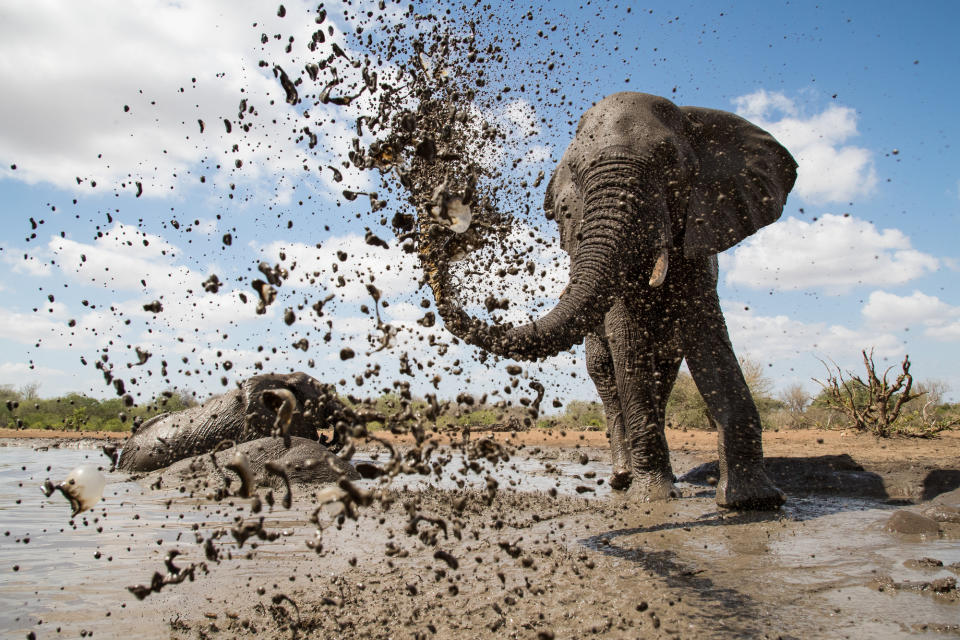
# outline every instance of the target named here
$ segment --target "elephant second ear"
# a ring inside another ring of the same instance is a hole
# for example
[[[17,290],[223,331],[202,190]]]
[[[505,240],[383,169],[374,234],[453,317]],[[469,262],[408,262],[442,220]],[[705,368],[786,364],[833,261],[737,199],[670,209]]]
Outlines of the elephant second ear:
[[[788,151],[769,133],[733,113],[694,107],[680,107],[691,123],[691,140],[700,164],[698,177],[691,194],[685,223],[684,252],[687,256],[715,254],[726,250],[780,217],[788,195],[795,182],[797,164]]]

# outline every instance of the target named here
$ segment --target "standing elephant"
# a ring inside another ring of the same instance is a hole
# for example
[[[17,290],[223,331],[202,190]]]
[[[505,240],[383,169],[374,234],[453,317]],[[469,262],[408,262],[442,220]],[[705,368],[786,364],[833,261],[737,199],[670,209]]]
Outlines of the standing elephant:
[[[588,370],[602,398],[611,442],[614,473],[611,484],[639,502],[678,496],[664,433],[666,402],[684,357],[719,431],[719,480],[716,499],[721,507],[775,509],[785,498],[764,472],[760,418],[734,354],[716,293],[717,254],[779,218],[796,177],[796,163],[789,153],[768,133],[732,113],[693,107],[678,107],[665,98],[627,91],[606,97],[582,115],[575,136],[551,178],[544,204],[547,217],[558,220],[562,247],[571,255],[570,280],[557,305],[538,320],[519,326],[486,324],[467,315],[455,298],[442,248],[425,236],[418,250],[447,329],[474,345],[508,358],[533,359],[553,355],[585,339]]]
[[[296,437],[318,441],[318,430],[332,430],[335,434],[332,441],[320,437],[319,442],[336,450],[342,430],[347,426],[366,421],[366,417],[357,414],[341,402],[332,386],[324,384],[304,373],[265,374],[248,378],[236,389],[210,399],[203,404],[182,411],[155,416],[139,427],[124,444],[117,466],[121,470],[143,472],[165,467],[179,460],[212,451],[225,440],[238,444],[274,435],[284,437],[289,444],[289,438]]]

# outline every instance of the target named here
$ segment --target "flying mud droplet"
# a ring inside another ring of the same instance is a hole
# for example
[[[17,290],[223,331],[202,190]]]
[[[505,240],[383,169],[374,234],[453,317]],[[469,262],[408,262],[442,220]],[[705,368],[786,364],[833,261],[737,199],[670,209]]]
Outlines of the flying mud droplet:
[[[235,473],[240,477],[241,485],[237,495],[244,498],[249,498],[254,495],[255,485],[255,480],[252,472],[250,468],[250,463],[248,457],[238,450],[230,461],[224,466]]]
[[[203,283],[204,290],[209,293],[217,294],[222,284],[216,274],[211,274]]]
[[[445,184],[437,188],[433,195],[431,213],[436,221],[458,234],[462,234],[469,229],[472,219],[472,213],[469,205],[465,204],[461,196],[450,193]]]
[[[266,308],[276,300],[277,292],[273,285],[258,279],[254,279],[251,284],[252,288],[257,292],[259,299],[256,311],[257,315],[262,315],[266,313]]]
[[[290,448],[290,425],[294,415],[299,409],[296,397],[289,389],[281,388],[265,390],[262,395],[264,404],[277,415],[273,425],[272,436],[283,436],[285,448]]]
[[[69,501],[72,508],[72,517],[88,509],[91,509],[101,500],[106,483],[106,479],[96,466],[87,464],[79,466],[70,471],[65,480],[58,485],[54,485],[47,479],[41,488],[48,498],[54,491],[59,490]]]
[[[299,96],[296,87],[285,72],[279,65],[274,65],[274,74],[279,77],[280,82],[286,94],[286,102],[291,105],[296,105],[299,101]]]

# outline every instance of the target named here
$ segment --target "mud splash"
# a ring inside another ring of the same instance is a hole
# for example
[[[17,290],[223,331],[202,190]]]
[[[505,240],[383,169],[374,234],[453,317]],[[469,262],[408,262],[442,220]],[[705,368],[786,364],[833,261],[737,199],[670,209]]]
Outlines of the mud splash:
[[[596,480],[609,472],[609,465],[596,449],[527,446],[497,465],[484,462],[481,472],[459,473],[468,458],[451,456],[434,479],[400,476],[381,487],[381,479],[357,481],[362,490],[383,489],[384,500],[361,512],[358,520],[325,519],[319,550],[304,544],[316,529],[314,498],[297,491],[291,510],[265,511],[264,527],[279,534],[274,540],[220,538],[220,564],[209,561],[211,571],[137,601],[116,578],[117,571],[144,581],[172,548],[184,552],[177,564],[206,561],[193,536],[231,527],[248,516],[246,499],[220,503],[183,496],[176,487],[158,491],[123,482],[123,475],[110,474],[104,503],[74,530],[63,527],[63,499],[47,501],[23,478],[45,472],[45,463],[71,464],[100,459],[97,451],[50,450],[41,464],[30,449],[2,447],[3,511],[37,515],[21,519],[0,546],[5,565],[20,564],[1,593],[14,615],[2,621],[6,632],[60,628],[64,632],[94,631],[100,638],[153,629],[157,635],[289,638],[293,625],[301,635],[374,637],[403,632],[415,637],[653,637],[955,637],[957,605],[947,593],[915,585],[949,585],[960,567],[958,538],[921,539],[889,533],[885,523],[904,500],[796,493],[779,513],[737,514],[716,509],[710,486],[682,483],[684,499],[637,508],[608,493]],[[678,471],[693,470],[708,460],[690,451],[674,461]],[[364,447],[355,456],[356,463],[382,464],[382,452]],[[101,574],[105,592],[87,595],[81,586]],[[495,478],[500,490],[490,495],[484,476]],[[596,492],[577,492],[590,484]]]

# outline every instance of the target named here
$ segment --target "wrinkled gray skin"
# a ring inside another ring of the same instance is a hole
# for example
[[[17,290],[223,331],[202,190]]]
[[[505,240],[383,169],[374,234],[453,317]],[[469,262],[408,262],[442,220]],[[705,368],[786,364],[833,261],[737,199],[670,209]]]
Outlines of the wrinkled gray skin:
[[[297,372],[290,374],[268,374],[251,377],[242,383],[240,387],[220,396],[213,397],[201,405],[173,413],[162,414],[145,422],[125,443],[117,467],[123,471],[142,472],[162,468],[182,459],[211,451],[224,441],[232,441],[237,444],[271,436],[276,429],[278,413],[290,410],[287,435],[318,441],[318,430],[334,430],[338,422],[351,424],[357,421],[357,416],[340,402],[332,386],[321,383],[307,374]],[[320,438],[319,444],[334,445],[338,442],[336,436],[333,442]],[[287,408],[282,407],[286,398]]]
[[[719,431],[719,479],[716,500],[724,508],[777,508],[785,499],[764,472],[760,420],[731,345],[716,292],[717,254],[779,218],[796,176],[796,161],[771,135],[732,113],[692,107],[678,107],[664,98],[642,93],[617,93],[600,101],[582,116],[575,136],[551,178],[544,205],[548,217],[559,221],[562,247],[571,255],[570,280],[556,307],[535,321],[521,326],[488,325],[468,316],[456,300],[440,257],[420,251],[445,324],[456,336],[500,355],[524,360],[551,356],[585,339],[588,369],[604,404],[614,466],[613,487],[629,488],[629,497],[640,502],[678,496],[664,434],[666,402],[684,357]],[[665,280],[657,283],[656,273],[664,250],[669,261]]]
[[[184,485],[190,490],[201,492],[224,487],[229,478],[232,489],[237,490],[238,473],[228,467],[235,456],[240,453],[247,457],[249,474],[253,481],[253,488],[263,486],[278,490],[285,490],[285,482],[280,475],[267,470],[267,462],[282,467],[291,485],[310,485],[335,482],[342,477],[352,480],[360,479],[360,475],[349,463],[340,459],[317,441],[293,436],[288,449],[282,438],[268,437],[245,442],[212,455],[200,455],[178,461],[158,471],[162,486]],[[217,465],[210,459],[215,456]]]

